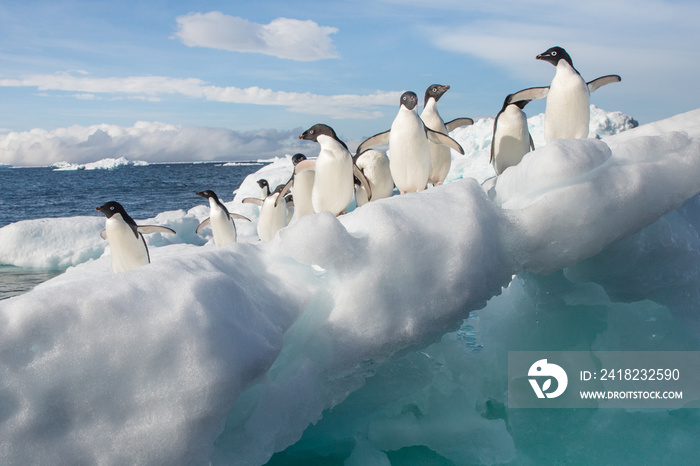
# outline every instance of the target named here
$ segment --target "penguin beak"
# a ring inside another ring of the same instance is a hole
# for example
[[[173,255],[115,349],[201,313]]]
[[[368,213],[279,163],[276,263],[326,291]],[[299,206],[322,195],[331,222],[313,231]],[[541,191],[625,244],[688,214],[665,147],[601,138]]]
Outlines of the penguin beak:
[[[196,192],[195,194],[198,196],[205,197],[203,192]]]

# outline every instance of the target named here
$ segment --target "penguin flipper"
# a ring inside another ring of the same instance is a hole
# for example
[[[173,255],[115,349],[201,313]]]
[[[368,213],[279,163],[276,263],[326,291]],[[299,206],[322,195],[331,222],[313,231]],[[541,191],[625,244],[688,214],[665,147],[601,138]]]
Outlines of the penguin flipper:
[[[230,213],[230,217],[242,220],[245,220],[250,222],[250,219],[242,215],[235,213]],[[209,219],[205,220],[208,221]]]
[[[106,229],[103,229],[100,234],[101,238],[105,240],[109,239],[107,237]]]
[[[315,168],[316,160],[314,159],[308,159],[301,162],[300,162],[295,166],[294,173],[297,174],[303,171],[308,170],[314,170]]]
[[[242,203],[251,203],[256,205],[261,206],[263,205],[263,201],[262,199],[254,198],[246,198],[242,200]]]
[[[618,75],[607,75],[595,79],[587,83],[590,92],[593,92],[599,88],[605,85],[612,83],[621,81],[621,77]]]
[[[367,149],[377,145],[386,144],[389,142],[390,129],[386,131],[372,136],[361,143],[356,150],[356,154],[364,152]]]
[[[535,149],[535,147],[534,142],[530,133],[528,131],[530,146],[530,151],[534,151]]]
[[[450,137],[440,132],[434,131],[426,127],[425,126],[427,136],[431,141],[437,144],[443,144],[455,150],[463,155],[465,154],[464,150],[458,142]]]
[[[459,127],[473,125],[474,121],[470,118],[462,117],[464,118],[458,118],[451,121],[445,123],[448,133]]]
[[[359,180],[362,186],[367,194],[368,202],[371,201],[372,195],[371,189],[370,185],[363,172],[357,165],[353,164],[353,169],[355,177]]]
[[[548,94],[549,90],[549,86],[545,87],[536,87],[524,89],[510,95],[507,101],[508,104],[520,101],[527,100],[540,100],[546,98]]]
[[[155,225],[146,225],[142,226],[137,226],[137,231],[143,234],[158,233],[165,233],[176,234],[175,231],[167,227]]]
[[[195,232],[197,234],[210,223],[210,219],[209,217],[200,223]]]

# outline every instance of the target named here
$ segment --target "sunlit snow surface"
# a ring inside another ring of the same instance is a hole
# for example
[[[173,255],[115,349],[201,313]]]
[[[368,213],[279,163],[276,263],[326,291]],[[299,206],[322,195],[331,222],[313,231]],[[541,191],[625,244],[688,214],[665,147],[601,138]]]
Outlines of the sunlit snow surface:
[[[612,452],[627,460],[675,463],[697,455],[698,416],[695,411],[635,413],[613,410],[506,410],[507,350],[699,349],[696,309],[699,271],[700,110],[607,137],[542,144],[485,190],[479,183],[488,177],[489,121],[451,133],[471,156],[458,158],[446,186],[370,203],[338,219],[326,214],[303,217],[266,245],[254,242],[257,206],[241,203],[242,198],[261,195],[256,180],[265,176],[272,186],[287,181],[292,169],[287,156],[248,177],[227,207],[254,220],[239,224],[240,243],[220,248],[198,242],[193,229],[209,214],[206,206],[164,214],[140,223],[160,223],[176,229],[178,236],[150,235],[152,264],[120,275],[112,274],[108,254],[100,254],[99,217],[72,219],[80,227],[63,253],[51,252],[51,238],[36,238],[37,264],[78,265],[27,294],[0,302],[0,462],[21,464],[147,464],[264,464],[278,451],[286,458],[311,458],[337,455],[351,464],[401,464],[401,456],[447,459],[457,464],[541,464],[549,457],[600,464],[612,458],[595,456]],[[24,238],[42,225],[21,222],[0,229],[0,262],[5,263],[17,248],[31,253],[33,242]],[[595,111],[592,126],[617,116]],[[609,441],[630,428],[638,434]],[[536,146],[541,125],[532,128]],[[609,297],[641,304],[613,303]],[[592,451],[597,443],[616,443]]]

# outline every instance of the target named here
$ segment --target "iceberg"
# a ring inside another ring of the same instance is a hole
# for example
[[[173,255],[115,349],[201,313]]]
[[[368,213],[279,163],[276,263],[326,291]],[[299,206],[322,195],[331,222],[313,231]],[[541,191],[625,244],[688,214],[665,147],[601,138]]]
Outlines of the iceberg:
[[[698,290],[700,159],[700,109],[599,139],[565,140],[543,145],[493,181],[485,167],[475,179],[465,167],[484,163],[464,158],[444,186],[370,203],[337,219],[329,214],[307,215],[283,230],[269,243],[254,242],[254,230],[240,231],[243,241],[219,248],[191,237],[153,239],[152,264],[115,276],[105,255],[81,263],[24,295],[0,301],[0,458],[3,463],[85,463],[262,465],[274,458],[318,459],[335,455],[347,464],[400,464],[404,456],[464,464],[541,463],[550,455],[581,461],[562,439],[543,448],[536,436],[566,431],[566,418],[600,443],[645,416],[668,436],[669,448],[657,448],[650,458],[673,463],[697,451],[698,414],[620,413],[613,410],[529,414],[507,408],[505,359],[509,350],[538,349],[698,348],[692,301]],[[246,179],[227,208],[255,219],[238,200],[256,192],[255,179],[266,177],[272,186],[289,178],[289,158],[279,158]],[[187,212],[160,214],[155,220],[196,226],[207,214],[201,205]],[[484,133],[457,133],[459,143],[488,146]],[[619,458],[644,460],[623,448]],[[55,263],[78,263],[78,259],[58,257]],[[628,439],[643,454],[653,450]],[[653,427],[644,426],[638,431],[649,436]],[[618,300],[644,303],[633,307]],[[613,427],[601,434],[601,424]]]
[[[53,164],[52,168],[57,171],[78,170],[110,170],[124,166],[144,166],[148,165],[148,162],[142,161],[131,161],[123,156],[118,158],[107,158],[92,162],[81,164],[72,163],[64,161]]]

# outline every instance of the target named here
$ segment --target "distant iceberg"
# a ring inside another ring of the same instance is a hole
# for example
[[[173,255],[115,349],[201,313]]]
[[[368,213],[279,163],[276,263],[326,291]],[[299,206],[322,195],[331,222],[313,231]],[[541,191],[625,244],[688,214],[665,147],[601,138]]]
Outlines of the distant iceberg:
[[[56,171],[81,170],[110,170],[125,166],[146,166],[150,163],[143,161],[131,161],[123,156],[119,158],[107,158],[94,162],[83,164],[70,163],[65,161],[56,163],[51,166]]]
[[[270,161],[265,161],[260,160],[256,161],[249,161],[231,162],[227,162],[222,164],[222,166],[258,166],[263,165],[267,163],[270,163]]]
[[[347,464],[401,464],[389,455],[431,458],[434,464],[546,464],[553,453],[564,462],[585,464],[592,454],[589,448],[569,448],[563,438],[591,438],[605,462],[682,463],[697,452],[698,414],[612,410],[509,410],[506,401],[507,351],[534,349],[698,349],[697,292],[700,287],[700,237],[697,226],[700,215],[700,109],[609,136],[543,144],[491,183],[487,194],[480,182],[491,177],[487,155],[490,138],[488,121],[452,133],[471,155],[457,157],[450,183],[418,193],[378,200],[339,218],[326,214],[309,215],[281,230],[271,243],[255,243],[255,206],[240,203],[243,197],[260,194],[255,179],[266,176],[272,185],[288,179],[292,170],[289,157],[280,158],[244,180],[229,208],[253,220],[241,228],[241,242],[220,248],[194,245],[194,227],[209,214],[206,206],[161,214],[152,220],[178,230],[174,238],[150,237],[152,264],[116,276],[110,270],[108,252],[91,261],[95,242],[73,241],[85,253],[59,255],[52,262],[83,262],[26,294],[0,302],[0,462],[11,464],[116,464],[209,464],[264,465],[275,453],[302,460],[333,456]],[[7,227],[0,229],[0,247],[30,252],[32,241],[40,245],[36,263],[50,254],[51,238],[31,237],[42,225],[17,222],[11,246],[3,246]],[[97,216],[82,230],[69,226],[65,234],[98,236]],[[643,301],[635,307],[611,300],[610,295]],[[665,445],[639,439],[654,439],[663,434]]]

